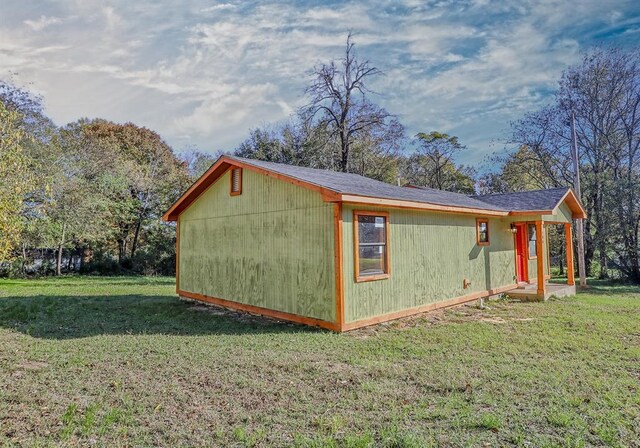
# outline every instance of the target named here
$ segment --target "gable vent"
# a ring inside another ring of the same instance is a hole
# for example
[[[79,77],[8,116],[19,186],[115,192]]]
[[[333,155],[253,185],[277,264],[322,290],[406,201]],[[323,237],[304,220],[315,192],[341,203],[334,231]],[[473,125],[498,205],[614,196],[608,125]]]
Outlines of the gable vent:
[[[235,168],[231,170],[231,188],[230,195],[237,195],[241,194],[242,190],[242,168]]]

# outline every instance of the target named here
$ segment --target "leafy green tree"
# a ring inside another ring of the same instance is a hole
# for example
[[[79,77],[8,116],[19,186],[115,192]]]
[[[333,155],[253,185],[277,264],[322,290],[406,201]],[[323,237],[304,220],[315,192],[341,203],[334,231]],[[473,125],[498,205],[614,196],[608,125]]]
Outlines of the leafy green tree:
[[[191,178],[194,181],[203,175],[220,156],[224,154],[222,151],[218,151],[213,154],[205,153],[195,148],[193,148],[182,154],[181,159],[185,164]]]
[[[471,167],[457,166],[454,160],[454,156],[465,148],[459,141],[457,137],[435,131],[428,133],[420,133],[415,136],[418,146],[417,150],[405,160],[403,168],[404,180],[413,185],[468,194],[475,194],[475,172]]]
[[[158,219],[191,182],[186,164],[179,160],[168,145],[162,140],[158,134],[148,129],[139,127],[131,123],[119,124],[103,120],[80,121],[65,127],[64,134],[68,148],[74,148],[82,155],[83,165],[83,176],[90,182],[95,182],[100,189],[101,198],[110,218],[105,221],[105,226],[113,233],[116,244],[119,263],[134,258],[142,236],[150,222]]]
[[[4,103],[0,101],[0,179],[3,179],[0,183],[0,263],[12,258],[13,251],[18,243],[23,224],[21,214],[25,194],[29,190],[32,179],[28,170],[28,161],[25,154],[23,143],[27,137],[25,131],[20,127],[21,117],[17,111],[8,110]]]

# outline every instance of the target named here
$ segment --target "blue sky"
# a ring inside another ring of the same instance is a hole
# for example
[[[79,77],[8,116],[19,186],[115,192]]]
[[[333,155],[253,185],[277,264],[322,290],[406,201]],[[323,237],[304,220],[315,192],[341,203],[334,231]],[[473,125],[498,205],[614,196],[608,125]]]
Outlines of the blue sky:
[[[4,0],[0,20],[0,76],[43,95],[47,112],[59,125],[84,117],[100,117],[120,122],[131,121],[159,132],[178,152],[192,145],[206,152],[233,149],[255,127],[285,119],[304,102],[303,93],[312,65],[340,57],[347,31],[353,31],[358,54],[385,71],[371,86],[381,94],[374,100],[400,117],[410,136],[420,131],[437,130],[457,135],[469,149],[458,158],[462,163],[478,163],[488,153],[503,149],[510,121],[548,102],[563,68],[580,60],[581,52],[595,45],[640,45],[640,1],[496,1],[484,0],[454,1],[259,2],[161,1],[48,1]]]

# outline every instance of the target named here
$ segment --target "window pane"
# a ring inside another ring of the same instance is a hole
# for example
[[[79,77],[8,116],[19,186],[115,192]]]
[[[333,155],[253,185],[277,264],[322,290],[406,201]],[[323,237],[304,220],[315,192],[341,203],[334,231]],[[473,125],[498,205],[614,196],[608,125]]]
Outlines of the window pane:
[[[385,244],[385,227],[386,221],[385,217],[380,216],[360,215],[358,218],[358,234],[360,244],[369,244],[376,243]]]
[[[537,245],[536,243],[537,239],[536,230],[536,226],[532,224],[531,223],[528,227],[529,249],[529,255],[532,256],[537,256]]]
[[[359,246],[359,272],[361,276],[380,274],[385,273],[385,253],[386,249],[385,246],[379,245],[372,245],[368,246]]]
[[[488,223],[486,222],[482,222],[482,221],[478,223],[478,230],[479,242],[487,242],[489,241],[488,234]]]

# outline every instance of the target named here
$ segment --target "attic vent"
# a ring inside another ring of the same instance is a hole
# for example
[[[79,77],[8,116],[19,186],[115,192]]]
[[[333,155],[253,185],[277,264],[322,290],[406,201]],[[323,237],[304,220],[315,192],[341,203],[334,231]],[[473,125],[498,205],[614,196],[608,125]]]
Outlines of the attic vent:
[[[242,168],[233,168],[231,171],[231,184],[230,195],[240,195],[242,191]]]

